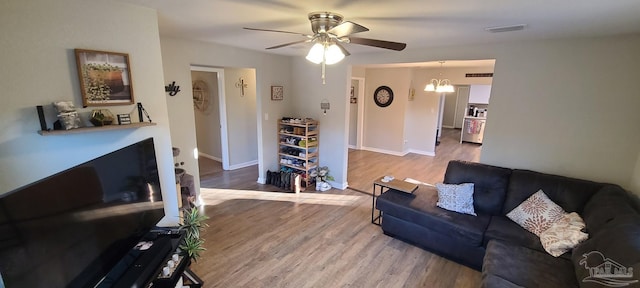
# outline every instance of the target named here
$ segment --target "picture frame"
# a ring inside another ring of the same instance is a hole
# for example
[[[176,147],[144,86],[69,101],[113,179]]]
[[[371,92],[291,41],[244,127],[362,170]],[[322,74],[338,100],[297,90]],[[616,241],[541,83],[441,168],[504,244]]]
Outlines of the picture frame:
[[[351,86],[350,93],[350,103],[353,104],[357,104],[357,97],[354,93],[354,86]]]
[[[277,101],[282,100],[283,100],[283,86],[271,86],[271,100]]]
[[[94,106],[130,105],[135,103],[133,89],[131,74],[131,68],[128,54],[124,53],[81,49],[75,49],[75,53],[77,69],[82,96],[83,107]]]

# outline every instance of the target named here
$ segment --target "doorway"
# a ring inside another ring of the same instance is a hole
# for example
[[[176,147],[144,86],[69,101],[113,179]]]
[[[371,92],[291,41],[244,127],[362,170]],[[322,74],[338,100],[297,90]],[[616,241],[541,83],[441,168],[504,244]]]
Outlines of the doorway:
[[[354,149],[362,149],[362,145],[364,116],[364,96],[365,78],[359,77],[352,77],[351,82],[351,87],[349,101],[349,130],[348,147]]]
[[[226,120],[226,110],[224,92],[224,69],[207,67],[191,66],[191,76],[193,92],[194,118],[196,129],[196,140],[199,156],[221,163],[224,170],[229,170],[229,157],[228,140]],[[209,170],[214,169],[215,165],[207,165]]]

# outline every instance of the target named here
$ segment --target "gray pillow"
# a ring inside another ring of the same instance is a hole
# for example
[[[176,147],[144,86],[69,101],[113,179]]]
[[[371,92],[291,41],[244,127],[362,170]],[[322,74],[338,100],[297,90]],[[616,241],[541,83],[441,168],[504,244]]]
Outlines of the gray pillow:
[[[477,216],[474,210],[473,201],[474,185],[473,183],[453,184],[447,184],[437,183],[436,187],[438,191],[438,200],[436,204],[438,207],[455,212]]]

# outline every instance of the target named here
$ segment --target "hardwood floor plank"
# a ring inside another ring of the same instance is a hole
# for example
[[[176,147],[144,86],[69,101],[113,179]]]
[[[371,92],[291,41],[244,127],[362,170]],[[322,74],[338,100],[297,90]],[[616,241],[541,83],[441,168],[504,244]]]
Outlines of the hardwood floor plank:
[[[275,186],[257,184],[257,165],[232,171],[220,171],[201,176],[202,194],[209,226],[201,233],[206,240],[203,257],[191,267],[205,282],[205,287],[421,287],[479,287],[481,273],[431,253],[383,234],[380,227],[370,223],[371,199],[369,195],[349,189],[343,191],[334,189],[325,192],[285,193]],[[401,157],[366,151],[349,151],[349,186],[370,193],[374,177],[390,174],[400,178],[408,177],[430,183],[441,181],[449,158],[478,161],[481,147],[475,144],[460,144],[455,138],[456,130],[451,129],[436,150],[438,154],[451,153],[434,157],[411,154]]]

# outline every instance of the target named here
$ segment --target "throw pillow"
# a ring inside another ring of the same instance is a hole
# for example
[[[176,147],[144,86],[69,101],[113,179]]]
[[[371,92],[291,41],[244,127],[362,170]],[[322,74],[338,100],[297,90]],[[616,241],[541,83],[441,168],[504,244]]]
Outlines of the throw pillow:
[[[554,223],[560,220],[566,213],[562,208],[549,199],[545,193],[541,190],[539,190],[507,214],[507,217],[518,224],[522,227],[540,237],[540,234],[549,228]]]
[[[572,249],[581,242],[586,240],[589,235],[580,231],[585,228],[585,222],[577,213],[573,212],[565,215],[559,221],[554,223],[546,230],[540,234],[540,239],[543,246],[546,251],[553,256],[557,257]]]
[[[472,183],[465,183],[457,185],[437,183],[436,186],[438,193],[438,200],[436,204],[438,207],[455,212],[467,214],[475,216],[477,215],[474,210],[473,202],[474,184]]]

